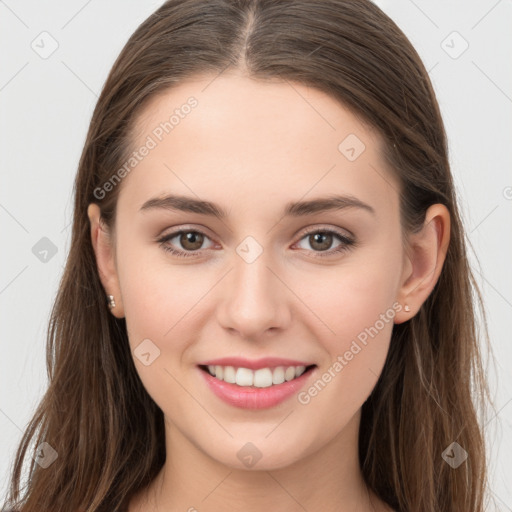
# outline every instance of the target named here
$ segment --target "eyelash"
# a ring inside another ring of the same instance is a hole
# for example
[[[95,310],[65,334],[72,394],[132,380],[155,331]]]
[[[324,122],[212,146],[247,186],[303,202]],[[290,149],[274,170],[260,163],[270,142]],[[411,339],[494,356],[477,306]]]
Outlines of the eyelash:
[[[318,233],[335,235],[342,244],[335,249],[323,251],[312,251],[316,253],[314,257],[324,258],[345,252],[349,250],[356,245],[356,241],[347,237],[336,230],[317,228],[306,232],[304,234],[299,241],[300,241],[306,237]],[[183,251],[174,249],[167,245],[166,242],[184,233],[197,233],[209,238],[206,234],[199,230],[193,229],[183,229],[169,234],[157,240],[160,244],[163,250],[172,254],[177,257],[183,258],[188,257],[196,257],[201,250],[193,251]]]

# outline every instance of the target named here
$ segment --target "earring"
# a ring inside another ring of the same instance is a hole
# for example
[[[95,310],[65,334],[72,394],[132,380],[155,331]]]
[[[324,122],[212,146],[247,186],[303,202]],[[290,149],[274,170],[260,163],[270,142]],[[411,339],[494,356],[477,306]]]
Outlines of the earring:
[[[409,305],[405,304],[404,309],[406,312],[410,312],[410,308]]]
[[[113,309],[116,305],[113,295],[108,295],[108,307],[111,309]]]

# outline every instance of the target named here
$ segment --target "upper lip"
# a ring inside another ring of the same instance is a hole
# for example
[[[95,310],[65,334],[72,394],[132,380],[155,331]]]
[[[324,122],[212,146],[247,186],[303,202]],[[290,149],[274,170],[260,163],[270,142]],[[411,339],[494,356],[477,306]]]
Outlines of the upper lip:
[[[198,364],[206,366],[211,365],[241,367],[256,370],[263,368],[274,368],[280,366],[286,367],[293,366],[310,366],[314,364],[309,362],[273,357],[267,357],[255,360],[251,360],[239,357],[224,357],[226,358],[212,359]]]

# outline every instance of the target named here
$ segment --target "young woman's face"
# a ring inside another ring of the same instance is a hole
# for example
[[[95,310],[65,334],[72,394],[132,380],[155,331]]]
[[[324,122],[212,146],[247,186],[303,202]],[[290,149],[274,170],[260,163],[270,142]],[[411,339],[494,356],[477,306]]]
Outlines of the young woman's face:
[[[234,74],[185,82],[149,103],[138,121],[134,149],[139,153],[126,169],[117,207],[115,254],[120,296],[115,299],[125,315],[135,366],[146,389],[164,413],[169,434],[230,467],[268,469],[288,466],[344,437],[352,443],[358,427],[360,408],[374,387],[384,365],[393,325],[402,314],[399,293],[406,265],[399,216],[399,185],[382,161],[380,139],[334,99],[314,89],[286,82],[261,82]],[[236,383],[223,382],[207,373],[204,365],[218,362],[226,379]],[[268,385],[296,375],[288,366],[304,366],[308,369],[299,379]],[[213,208],[195,204],[202,201],[214,204],[225,216],[211,214]],[[239,387],[252,379],[258,386]],[[214,361],[226,358],[242,358],[238,361]],[[236,370],[254,367],[262,371]],[[180,201],[164,198],[179,195]]]

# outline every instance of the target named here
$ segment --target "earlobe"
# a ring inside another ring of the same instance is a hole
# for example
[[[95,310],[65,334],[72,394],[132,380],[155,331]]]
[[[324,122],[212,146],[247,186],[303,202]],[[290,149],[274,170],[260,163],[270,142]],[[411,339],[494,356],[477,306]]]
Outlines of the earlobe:
[[[422,229],[418,232],[410,234],[402,283],[398,300],[403,306],[408,305],[410,311],[406,311],[405,307],[395,316],[395,323],[399,324],[408,320],[415,315],[434,288],[439,278],[445,261],[450,239],[450,215],[448,209],[443,204],[433,204],[427,211]]]
[[[90,203],[87,212],[89,218],[91,229],[91,240],[96,259],[96,263],[99,277],[105,290],[105,306],[108,307],[112,314],[118,318],[124,318],[124,313],[119,284],[115,262],[115,256],[113,242],[108,231],[102,224],[100,210],[98,204]],[[113,299],[109,298],[113,295]]]

